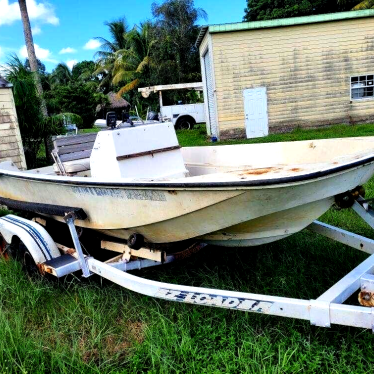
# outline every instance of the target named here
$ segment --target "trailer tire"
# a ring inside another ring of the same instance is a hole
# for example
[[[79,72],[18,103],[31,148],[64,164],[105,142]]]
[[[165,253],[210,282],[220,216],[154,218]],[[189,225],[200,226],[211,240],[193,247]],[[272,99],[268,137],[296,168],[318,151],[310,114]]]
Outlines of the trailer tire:
[[[8,246],[5,240],[0,233],[0,258],[2,257],[6,259],[8,258],[7,249]]]
[[[36,263],[32,255],[25,245],[24,245],[22,241],[20,241],[19,245],[19,249],[18,253],[21,264],[28,277],[31,279],[35,279],[35,277],[39,277],[43,275]]]
[[[194,127],[196,123],[195,119],[193,117],[189,116],[183,116],[179,118],[178,119],[176,123],[175,128],[179,130],[192,130]]]
[[[144,243],[144,238],[142,235],[134,233],[135,234],[130,235],[127,242],[128,247],[132,248],[130,249],[138,250],[143,247]]]
[[[22,268],[26,273],[29,279],[35,279],[35,277],[43,275],[40,270],[35,261],[32,255],[22,241],[20,241],[18,237],[14,237],[11,244],[7,244],[6,247],[5,254],[9,257],[21,263]]]
[[[20,250],[22,254],[21,261],[23,267],[27,274],[30,278],[34,278],[36,276],[40,276],[42,275],[31,254],[24,244],[21,241],[20,246]]]

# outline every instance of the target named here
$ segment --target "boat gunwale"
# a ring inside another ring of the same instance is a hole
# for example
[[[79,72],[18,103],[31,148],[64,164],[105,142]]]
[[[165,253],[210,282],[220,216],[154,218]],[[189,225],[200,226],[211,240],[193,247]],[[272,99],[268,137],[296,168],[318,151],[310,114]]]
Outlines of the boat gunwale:
[[[210,188],[251,187],[256,187],[271,186],[285,184],[289,184],[297,182],[303,182],[328,176],[334,174],[370,164],[374,162],[374,155],[349,163],[319,171],[277,178],[273,178],[253,180],[229,181],[222,181],[214,182],[210,181],[204,182],[173,182],[169,181],[147,182],[119,182],[100,180],[102,181],[94,181],[90,178],[83,177],[81,178],[73,177],[73,180],[68,177],[60,177],[44,178],[39,174],[40,177],[35,177],[31,174],[20,171],[18,172],[9,171],[0,169],[0,177],[5,176],[18,179],[22,179],[41,182],[57,183],[61,184],[74,185],[89,187],[104,187],[113,188],[117,187],[144,188],[175,189],[175,188],[190,189]]]

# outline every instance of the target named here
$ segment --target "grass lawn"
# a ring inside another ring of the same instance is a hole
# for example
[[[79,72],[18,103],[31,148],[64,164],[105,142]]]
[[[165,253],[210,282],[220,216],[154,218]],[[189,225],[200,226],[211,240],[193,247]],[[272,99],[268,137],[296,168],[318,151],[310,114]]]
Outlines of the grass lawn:
[[[338,326],[326,329],[311,326],[309,322],[214,308],[173,303],[142,296],[94,277],[84,280],[72,277],[60,282],[35,281],[31,283],[23,273],[17,263],[0,260],[0,373],[203,373],[351,373],[371,373],[374,360],[374,336],[370,331]],[[256,248],[226,249],[210,246],[184,262],[139,271],[135,274],[159,281],[307,299],[314,299],[368,256],[313,233],[305,231],[280,241]],[[288,134],[272,135],[264,139],[232,141],[223,144],[266,141],[278,141],[335,137],[374,135],[374,125],[338,126],[321,130],[296,130]],[[350,211],[331,209],[322,217],[324,221],[369,237],[374,238],[374,232]],[[203,127],[190,131],[180,131],[178,136],[182,146],[208,145]],[[367,197],[374,197],[374,179],[366,185]],[[357,304],[356,295],[350,299],[353,304]]]

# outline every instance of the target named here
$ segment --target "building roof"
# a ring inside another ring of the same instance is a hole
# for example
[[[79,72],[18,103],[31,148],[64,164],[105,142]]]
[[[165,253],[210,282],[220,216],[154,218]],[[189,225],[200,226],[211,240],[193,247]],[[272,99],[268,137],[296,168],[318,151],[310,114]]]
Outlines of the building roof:
[[[13,85],[0,76],[0,89],[3,88],[8,88],[13,86]]]
[[[283,27],[317,23],[337,21],[362,18],[370,17],[374,17],[374,9],[369,9],[367,10],[353,11],[334,13],[288,18],[261,21],[244,22],[221,24],[205,26],[201,27],[201,29],[196,42],[196,46],[199,47],[204,37],[207,32],[212,33],[230,32],[248,30],[252,30],[270,28]]]
[[[128,107],[130,105],[126,100],[121,97],[119,97],[116,93],[112,92],[111,92],[107,94],[110,103],[109,108],[115,109],[120,108]]]
[[[96,112],[98,112],[102,109],[116,109],[125,108],[129,106],[130,105],[126,100],[121,97],[119,97],[116,93],[112,92],[108,92],[107,96],[109,100],[109,104],[107,105],[101,105],[99,104],[96,109]]]

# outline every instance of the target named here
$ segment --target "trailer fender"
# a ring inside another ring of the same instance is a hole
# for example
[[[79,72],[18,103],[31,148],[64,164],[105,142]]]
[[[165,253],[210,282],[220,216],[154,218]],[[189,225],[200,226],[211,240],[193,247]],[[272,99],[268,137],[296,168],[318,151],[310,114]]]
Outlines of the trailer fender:
[[[0,234],[8,244],[12,243],[14,237],[18,237],[28,249],[32,256],[36,264],[44,263],[46,261],[61,255],[54,241],[45,229],[37,223],[14,215],[7,215],[0,218]]]

